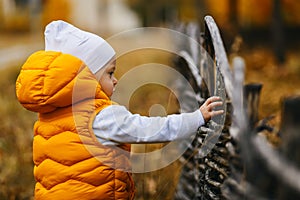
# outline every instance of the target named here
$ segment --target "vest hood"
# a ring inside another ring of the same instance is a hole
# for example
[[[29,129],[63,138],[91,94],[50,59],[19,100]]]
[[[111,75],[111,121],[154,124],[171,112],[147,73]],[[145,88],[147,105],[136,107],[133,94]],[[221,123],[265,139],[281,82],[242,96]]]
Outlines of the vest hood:
[[[46,113],[51,112],[59,108],[66,107],[84,100],[98,98],[98,99],[109,100],[106,94],[101,89],[100,85],[93,74],[81,60],[69,54],[64,54],[60,52],[48,51],[39,51],[32,54],[23,65],[16,82],[16,95],[21,104],[28,110],[40,113]]]

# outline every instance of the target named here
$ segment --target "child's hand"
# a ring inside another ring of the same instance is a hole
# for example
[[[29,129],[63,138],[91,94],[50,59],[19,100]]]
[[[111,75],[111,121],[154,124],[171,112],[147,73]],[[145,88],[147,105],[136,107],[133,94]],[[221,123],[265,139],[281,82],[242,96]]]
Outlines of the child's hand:
[[[200,110],[202,114],[205,121],[206,122],[207,122],[214,116],[219,115],[225,112],[223,111],[225,110],[213,110],[215,107],[220,106],[223,104],[220,97],[214,96],[209,98],[208,98],[200,108]]]

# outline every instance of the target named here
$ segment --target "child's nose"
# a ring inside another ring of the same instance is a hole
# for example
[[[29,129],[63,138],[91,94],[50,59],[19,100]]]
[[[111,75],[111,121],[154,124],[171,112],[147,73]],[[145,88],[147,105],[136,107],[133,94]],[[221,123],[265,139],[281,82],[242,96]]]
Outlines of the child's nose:
[[[115,77],[113,80],[113,84],[116,85],[118,81]]]

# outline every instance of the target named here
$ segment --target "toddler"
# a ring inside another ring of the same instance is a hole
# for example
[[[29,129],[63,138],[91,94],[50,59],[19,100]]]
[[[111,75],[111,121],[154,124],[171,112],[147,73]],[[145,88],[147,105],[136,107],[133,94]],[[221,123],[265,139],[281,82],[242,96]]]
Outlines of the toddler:
[[[165,117],[146,117],[131,113],[123,106],[113,103],[110,98],[117,83],[114,73],[116,69],[115,60],[115,51],[107,42],[97,35],[81,30],[66,22],[58,20],[52,22],[45,27],[45,50],[34,52],[25,62],[16,81],[16,91],[18,99],[25,108],[38,114],[38,119],[34,126],[33,152],[34,168],[34,175],[36,180],[35,193],[35,199],[49,200],[58,199],[70,200],[79,199],[133,199],[135,190],[130,172],[129,156],[121,151],[130,151],[130,143],[145,143],[168,142],[187,138],[195,134],[198,128],[215,116],[223,113],[223,110],[214,111],[215,107],[222,105],[220,97],[211,97],[198,109],[191,113],[176,114]]]

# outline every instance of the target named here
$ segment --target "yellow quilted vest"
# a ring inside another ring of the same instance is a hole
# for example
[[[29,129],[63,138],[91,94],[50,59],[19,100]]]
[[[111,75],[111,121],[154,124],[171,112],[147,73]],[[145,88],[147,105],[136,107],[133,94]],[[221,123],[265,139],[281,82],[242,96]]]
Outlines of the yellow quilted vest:
[[[134,199],[134,186],[130,172],[129,154],[130,146],[126,145],[122,145],[115,147],[104,146],[99,143],[95,137],[92,130],[92,124],[96,114],[104,108],[112,103],[102,90],[98,82],[90,71],[82,61],[73,56],[59,52],[45,51],[38,51],[30,56],[22,67],[16,83],[16,91],[18,99],[23,106],[27,109],[39,113],[39,117],[34,126],[33,155],[34,165],[34,175],[36,179],[35,195],[35,199],[49,200],[104,199],[102,200],[119,199]]]

